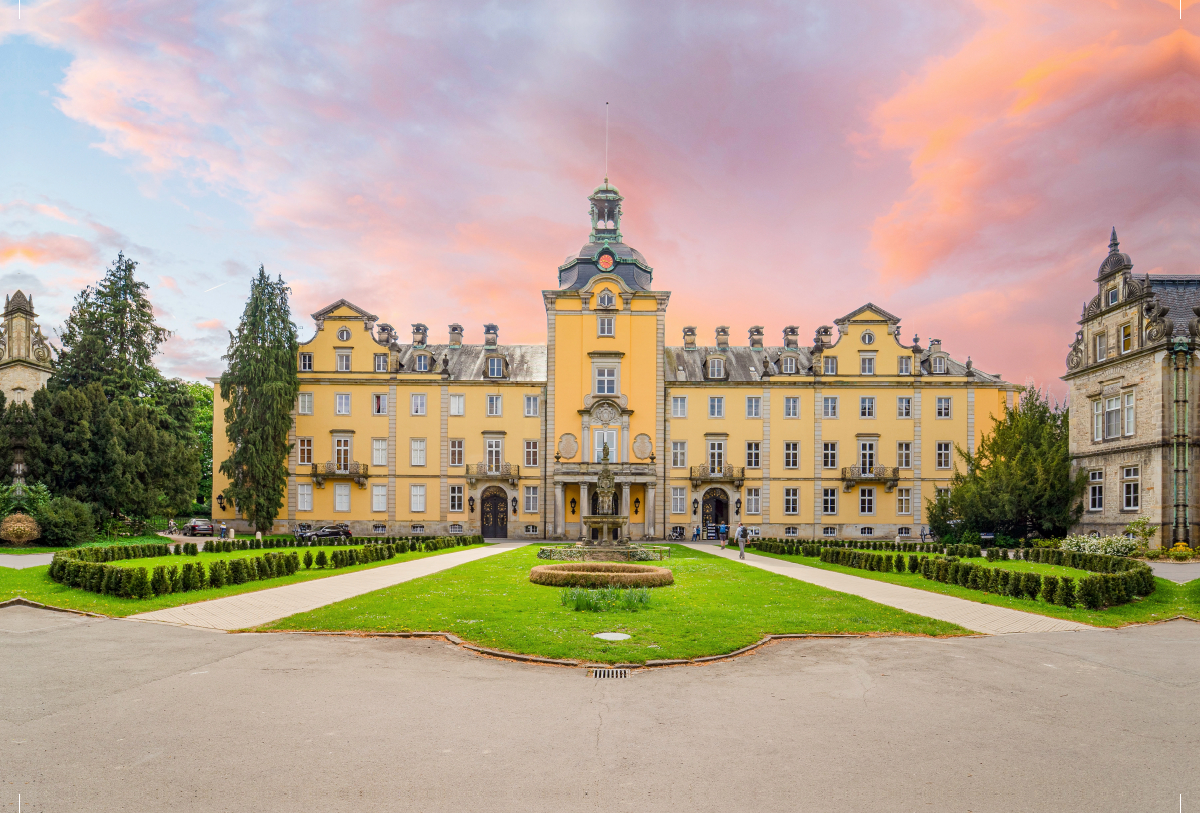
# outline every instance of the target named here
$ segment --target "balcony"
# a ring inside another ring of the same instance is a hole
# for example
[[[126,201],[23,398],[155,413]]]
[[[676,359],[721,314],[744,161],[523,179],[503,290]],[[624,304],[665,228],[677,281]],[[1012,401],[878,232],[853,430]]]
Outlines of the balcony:
[[[899,475],[899,467],[876,466],[866,467],[860,466],[842,467],[842,478],[844,482],[844,490],[848,492],[859,482],[884,482],[886,491],[890,492],[897,486]]]
[[[608,466],[611,473],[618,478],[641,481],[646,480],[653,480],[655,476],[655,464],[648,462],[644,463],[628,462],[610,462]],[[589,477],[597,475],[601,470],[603,464],[598,462],[556,462],[554,469],[556,476],[569,478],[578,477]]]
[[[469,485],[474,487],[478,479],[496,479],[507,480],[511,486],[517,485],[520,475],[520,467],[511,463],[504,462],[495,464],[479,463],[466,465],[466,475]]]
[[[744,481],[744,467],[725,466],[721,467],[713,467],[705,465],[692,466],[690,470],[690,478],[694,487],[699,487],[703,482],[724,481],[732,481],[735,489],[740,489]]]
[[[362,488],[366,487],[369,470],[368,464],[352,461],[341,463],[327,460],[324,464],[312,464],[311,475],[315,484],[319,487],[323,488],[326,479],[351,479]]]

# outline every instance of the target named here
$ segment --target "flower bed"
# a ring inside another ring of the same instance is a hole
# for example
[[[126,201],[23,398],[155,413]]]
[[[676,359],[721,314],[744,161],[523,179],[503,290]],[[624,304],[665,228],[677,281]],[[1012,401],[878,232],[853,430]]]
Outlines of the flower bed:
[[[667,568],[621,563],[581,562],[565,564],[542,565],[534,567],[530,573],[530,581],[536,584],[560,587],[655,587],[671,585],[674,581],[672,572]]]
[[[591,548],[577,545],[559,545],[555,546],[541,546],[536,557],[543,560],[558,561],[625,561],[630,562],[663,560],[671,555],[667,546],[634,546],[630,548],[618,549],[595,547]]]

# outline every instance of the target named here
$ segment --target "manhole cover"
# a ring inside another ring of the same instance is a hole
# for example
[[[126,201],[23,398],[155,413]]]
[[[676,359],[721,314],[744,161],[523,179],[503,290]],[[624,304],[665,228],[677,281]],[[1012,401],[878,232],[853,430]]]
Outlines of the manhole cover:
[[[593,637],[603,640],[610,641],[619,641],[628,639],[632,636],[623,633],[609,632],[595,633]]]
[[[629,675],[629,669],[610,669],[599,668],[588,670],[590,677],[601,679],[610,679],[627,678]]]

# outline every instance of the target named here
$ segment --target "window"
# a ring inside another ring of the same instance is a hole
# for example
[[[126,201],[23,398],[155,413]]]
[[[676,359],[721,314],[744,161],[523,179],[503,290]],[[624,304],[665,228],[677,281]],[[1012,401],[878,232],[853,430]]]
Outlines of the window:
[[[1132,338],[1132,326],[1128,324],[1121,326],[1119,330],[1120,353],[1128,353],[1133,349]]]
[[[945,487],[936,487],[935,490],[935,496],[937,500],[948,498],[950,493],[950,489]]]
[[[425,531],[425,525],[415,523],[410,526],[410,532],[413,534],[423,534]]]
[[[934,374],[944,374],[946,369],[945,366],[945,357],[934,357],[931,361],[931,369]]]
[[[410,510],[413,512],[425,512],[426,485],[422,484],[412,484],[410,487]]]
[[[313,438],[298,438],[298,465],[311,465],[313,461]]]
[[[604,452],[604,447],[607,446],[609,451],[609,458],[610,462],[616,462],[618,458],[617,447],[617,430],[612,430],[595,428],[592,430],[594,449],[594,462],[599,462],[603,460]]]
[[[876,442],[873,440],[861,440],[859,443],[859,451],[860,455],[859,464],[860,468],[865,472],[871,471],[876,465]]]
[[[901,356],[898,360],[898,375],[911,375],[912,369],[912,360],[910,356]]]
[[[351,394],[345,393],[339,393],[335,395],[335,414],[340,415],[350,415]]]
[[[303,415],[313,415],[313,393],[309,392],[301,392],[298,396],[298,414]]]
[[[716,440],[710,440],[708,443],[708,465],[711,472],[723,471],[725,463],[724,456],[724,441]]]
[[[899,488],[896,490],[897,498],[897,503],[896,512],[900,515],[910,515],[912,512],[911,498],[912,488]]]
[[[487,416],[500,416],[502,413],[502,396],[498,394],[489,394],[487,397]]]
[[[897,445],[897,467],[904,469],[908,469],[912,467],[912,461],[911,457],[912,447],[912,442],[899,442]]]
[[[897,535],[903,537],[910,537],[912,533],[911,527],[903,526],[897,528]]]
[[[860,398],[860,418],[875,418],[875,397],[864,396]]]
[[[823,468],[830,469],[837,468],[838,464],[837,442],[823,442],[822,462]]]
[[[827,397],[829,396],[823,398],[823,418],[838,418],[838,396]]]
[[[785,526],[784,533],[785,537],[794,537],[798,536],[798,527],[794,526]]]
[[[823,357],[823,371],[825,375],[837,375],[837,358],[835,357],[825,356],[827,357]]]
[[[720,358],[713,358],[708,360],[708,378],[715,379],[723,378],[725,374],[725,367],[724,360]]]
[[[912,418],[912,398],[907,396],[897,397],[897,418]]]
[[[822,488],[822,513],[826,515],[836,515],[838,511],[838,488]]]
[[[616,368],[602,367],[597,367],[595,370],[596,381],[595,388],[595,394],[616,394],[616,384],[617,372]]]
[[[873,344],[875,338],[873,333],[869,331],[864,331],[861,336],[861,340],[863,344],[868,345]]]
[[[429,356],[424,354],[420,354],[415,357],[415,371],[420,372],[428,372],[429,368]],[[377,371],[387,371],[385,370],[379,370],[378,359],[387,359],[383,356],[377,356]]]
[[[784,468],[794,469],[798,468],[799,452],[799,442],[784,442]]]
[[[1103,438],[1103,408],[1101,400],[1097,399],[1092,402],[1093,410],[1093,437],[1094,441],[1101,441]]]
[[[823,526],[822,531],[822,535],[825,537],[836,537],[836,527],[832,526]]]
[[[709,397],[709,418],[723,418],[724,414],[724,398],[719,396]]]
[[[502,441],[499,439],[488,439],[485,444],[486,450],[486,464],[488,473],[494,474],[501,472],[502,458]]]
[[[1108,290],[1106,294],[1107,305],[1110,306],[1117,304],[1119,293],[1118,288],[1115,287]]]
[[[313,357],[312,353],[301,353],[299,357],[299,370],[306,372],[313,370]]]
[[[524,456],[524,465],[528,467],[537,467],[539,464],[539,442],[536,440],[526,440],[524,446],[525,455]]]
[[[756,515],[761,514],[761,489],[756,487],[746,489],[745,513]]]
[[[672,418],[687,418],[687,396],[673,396],[671,400],[672,406]]]
[[[376,523],[372,525],[374,534],[381,535],[386,534],[387,525],[383,523]]]
[[[952,418],[951,407],[952,399],[949,397],[936,397],[936,418]]]
[[[342,483],[334,485],[334,510],[338,512],[346,512],[350,511],[350,484]]]
[[[451,394],[449,397],[449,414],[452,416],[463,416],[465,413],[465,394]]]
[[[525,513],[538,513],[538,486],[524,486],[524,509]]]
[[[372,485],[372,511],[381,512],[387,510],[387,486],[383,484]]]
[[[349,341],[351,337],[350,329],[343,327],[338,330],[337,335],[338,340],[343,341]]]
[[[1127,466],[1122,468],[1122,485],[1123,501],[1122,508],[1127,511],[1138,510],[1140,506],[1139,467],[1135,466]]]
[[[458,513],[463,511],[463,495],[464,487],[461,485],[451,485],[449,488],[449,511]]]
[[[1104,474],[1102,470],[1094,470],[1089,473],[1089,511],[1101,511],[1103,508],[1103,484]]]
[[[614,336],[614,318],[610,316],[600,316],[598,319],[598,336],[609,337]]]
[[[1119,437],[1121,433],[1121,396],[1110,397],[1105,399],[1105,411],[1104,415],[1105,429],[1105,438],[1112,438]]]
[[[686,502],[687,496],[685,487],[672,487],[671,492],[671,511],[675,514],[687,514],[687,509]]]
[[[426,439],[414,438],[410,440],[410,464],[413,466],[426,466]]]
[[[1095,359],[1097,362],[1104,361],[1107,357],[1107,333],[1099,333],[1094,337],[1095,351]]]
[[[488,372],[488,377],[495,378],[499,378],[503,377],[503,359],[498,357],[489,357],[487,366]]]
[[[784,402],[784,418],[799,418],[799,405],[800,401],[799,397],[785,397]]]
[[[860,514],[867,515],[872,515],[875,511],[875,487],[863,487],[859,489],[860,507]]]
[[[388,372],[388,366],[389,356],[386,354],[374,354],[375,372],[380,373],[384,373]],[[428,357],[422,356],[418,358],[418,363],[417,370],[423,370],[428,367],[422,367],[420,362],[425,361],[427,364]]]
[[[350,438],[341,437],[334,440],[334,457],[335,469],[339,472],[347,472],[349,469],[350,455]]]
[[[460,439],[449,440],[449,466],[462,466],[464,463],[464,440]]]
[[[866,537],[874,535],[874,528],[869,526],[860,527],[859,532],[860,536]]]
[[[862,355],[860,358],[860,375],[875,375],[875,357],[872,355]]]
[[[372,465],[377,466],[388,466],[388,439],[384,438],[376,438],[372,440]]]
[[[788,356],[781,359],[780,362],[781,372],[785,374],[794,374],[796,371],[796,357]]]
[[[452,534],[463,534],[463,525],[459,523],[452,523],[449,527],[449,532]],[[461,498],[460,500],[460,507],[461,505]]]
[[[373,414],[378,416],[383,415],[387,415],[388,411],[388,396],[385,394],[374,394],[372,397],[372,402]]]
[[[305,483],[298,485],[297,502],[297,510],[302,511],[311,511],[312,507],[313,485]]]
[[[761,468],[761,463],[760,456],[761,442],[746,442],[746,468]]]
[[[539,399],[537,395],[526,395],[524,400],[525,406],[525,410],[524,411],[525,417],[538,417],[539,413]]]
[[[347,372],[351,371],[351,355],[349,351],[336,351],[336,369],[340,372]]]
[[[426,395],[423,393],[413,393],[411,396],[411,414],[414,416],[422,416],[426,415]]]
[[[598,305],[602,308],[612,308],[615,304],[615,297],[611,291],[605,289],[598,295]]]
[[[755,396],[746,396],[746,418],[757,418],[761,417],[761,397]]]
[[[1134,434],[1135,425],[1134,418],[1134,392],[1125,392],[1124,397],[1124,435],[1129,436]]]
[[[935,452],[935,464],[937,469],[951,469],[951,442],[937,442]]]
[[[798,496],[799,488],[784,488],[784,514],[789,515],[794,515],[798,514]]]
[[[687,445],[686,441],[672,441],[672,468],[685,468],[687,465],[687,457],[686,453]]]

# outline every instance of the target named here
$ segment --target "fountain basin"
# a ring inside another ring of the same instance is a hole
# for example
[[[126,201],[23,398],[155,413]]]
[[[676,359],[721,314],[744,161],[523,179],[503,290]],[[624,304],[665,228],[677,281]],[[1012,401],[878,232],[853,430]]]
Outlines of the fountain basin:
[[[674,584],[672,572],[667,568],[616,562],[580,562],[536,566],[530,572],[530,582],[537,584],[559,587],[579,587],[594,588],[615,586],[620,587],[656,587]]]

